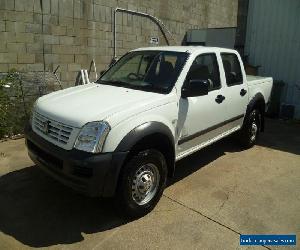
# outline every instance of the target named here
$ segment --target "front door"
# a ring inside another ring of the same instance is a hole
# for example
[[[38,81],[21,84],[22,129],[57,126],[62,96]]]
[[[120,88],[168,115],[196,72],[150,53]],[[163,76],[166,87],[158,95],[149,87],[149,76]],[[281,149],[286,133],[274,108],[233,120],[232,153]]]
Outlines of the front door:
[[[210,84],[208,95],[194,97],[180,98],[179,105],[179,115],[177,129],[178,129],[179,137],[177,148],[177,160],[195,151],[203,145],[223,132],[222,123],[226,118],[226,99],[220,78],[219,64],[215,53],[204,53],[206,54],[201,54],[196,57],[187,75],[185,82],[192,80],[207,80]]]

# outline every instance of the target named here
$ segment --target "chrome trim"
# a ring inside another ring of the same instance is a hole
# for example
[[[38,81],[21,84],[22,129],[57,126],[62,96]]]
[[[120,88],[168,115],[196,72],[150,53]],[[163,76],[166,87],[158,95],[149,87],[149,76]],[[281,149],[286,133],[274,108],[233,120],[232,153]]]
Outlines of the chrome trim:
[[[68,144],[73,129],[72,127],[59,122],[53,120],[36,112],[34,112],[32,121],[32,125],[34,129],[48,138],[49,138],[56,141],[61,144]]]

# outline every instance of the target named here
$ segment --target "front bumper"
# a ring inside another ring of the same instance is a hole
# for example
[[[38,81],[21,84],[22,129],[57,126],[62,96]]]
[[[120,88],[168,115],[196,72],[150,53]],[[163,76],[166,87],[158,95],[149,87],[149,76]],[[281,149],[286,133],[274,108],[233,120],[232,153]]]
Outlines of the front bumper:
[[[47,141],[36,134],[32,129],[30,125],[27,125],[25,129],[25,137],[29,155],[33,162],[44,170],[45,172],[65,185],[89,196],[101,196],[108,197],[114,195],[117,185],[119,173],[122,166],[128,153],[126,152],[119,152],[95,154],[81,151],[75,149],[69,150],[65,150]]]

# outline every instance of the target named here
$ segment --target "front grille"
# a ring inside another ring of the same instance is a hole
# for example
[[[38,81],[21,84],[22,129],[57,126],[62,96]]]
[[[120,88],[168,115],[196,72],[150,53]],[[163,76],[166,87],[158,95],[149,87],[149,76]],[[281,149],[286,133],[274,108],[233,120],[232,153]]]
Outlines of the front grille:
[[[33,124],[34,128],[48,137],[59,142],[63,144],[67,144],[71,135],[73,128],[69,126],[63,124],[52,120],[47,118],[48,117],[43,116],[36,112],[35,111],[33,118]]]

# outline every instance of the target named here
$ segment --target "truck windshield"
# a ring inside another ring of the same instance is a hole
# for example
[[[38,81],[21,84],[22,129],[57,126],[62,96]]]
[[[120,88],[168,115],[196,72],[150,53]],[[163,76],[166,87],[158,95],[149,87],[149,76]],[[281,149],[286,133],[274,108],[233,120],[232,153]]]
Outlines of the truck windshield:
[[[172,89],[187,59],[188,54],[184,52],[154,51],[137,51],[135,52],[131,52],[125,55],[97,80],[97,83],[129,88],[160,93],[169,93]]]

